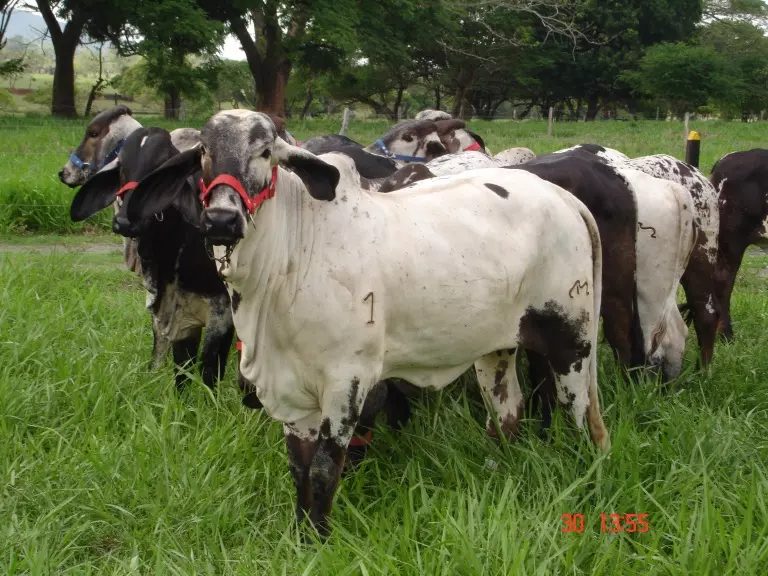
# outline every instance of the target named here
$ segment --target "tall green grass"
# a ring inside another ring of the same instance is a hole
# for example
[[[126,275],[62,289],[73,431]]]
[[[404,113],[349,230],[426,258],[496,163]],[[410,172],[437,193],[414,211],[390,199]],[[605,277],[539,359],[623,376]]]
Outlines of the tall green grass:
[[[74,233],[95,228],[105,230],[109,229],[110,215],[103,213],[83,224],[74,224],[69,220],[68,207],[74,192],[59,182],[57,174],[83,136],[86,120],[63,120],[39,116],[15,117],[0,117],[0,134],[3,144],[0,150],[0,232],[47,232]],[[681,158],[685,155],[682,123],[646,121],[630,122],[557,123],[552,137],[547,137],[545,121],[480,121],[469,122],[471,128],[483,136],[488,146],[495,152],[515,145],[528,147],[541,154],[582,142],[594,142],[618,149],[632,156],[656,153],[668,153]],[[767,131],[765,123],[746,124],[735,122],[706,121],[691,124],[703,133],[701,167],[707,173],[715,161],[726,153],[765,145]],[[302,141],[316,135],[338,132],[340,122],[336,117],[310,120],[289,120],[288,129]],[[386,131],[391,124],[384,120],[361,120],[351,122],[349,136],[368,145]],[[205,119],[193,119],[183,122],[171,122],[155,117],[138,117],[143,124],[160,126],[170,129],[181,126],[201,127]]]
[[[604,346],[600,363],[601,396],[614,448],[602,457],[558,410],[549,441],[539,438],[535,422],[527,422],[520,442],[498,445],[485,436],[483,407],[469,377],[441,393],[424,393],[410,424],[399,434],[379,427],[367,461],[343,479],[332,516],[333,533],[326,544],[303,544],[293,522],[294,497],[280,426],[264,415],[241,407],[232,369],[216,394],[208,394],[197,376],[185,395],[176,395],[170,367],[149,372],[150,330],[139,279],[121,268],[119,246],[110,254],[89,254],[73,241],[53,253],[5,252],[0,250],[0,574],[320,574],[324,575],[625,574],[768,574],[768,336],[768,301],[763,274],[768,257],[754,252],[747,257],[733,301],[737,341],[718,345],[710,375],[695,371],[690,349],[685,373],[664,392],[650,380],[631,385],[621,381]],[[645,534],[600,534],[599,513],[649,513],[650,531]],[[562,513],[585,513],[588,526],[583,534],[562,534]]]

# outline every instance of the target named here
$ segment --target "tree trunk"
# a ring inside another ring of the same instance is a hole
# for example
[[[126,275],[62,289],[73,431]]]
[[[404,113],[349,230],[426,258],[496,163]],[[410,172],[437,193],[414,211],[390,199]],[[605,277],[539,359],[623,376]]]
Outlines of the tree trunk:
[[[52,115],[66,117],[77,117],[77,112],[75,106],[74,62],[74,55],[86,21],[83,11],[73,11],[63,30],[62,29],[54,14],[49,0],[37,0],[37,6],[47,26],[55,52],[55,63],[51,110]]]
[[[74,59],[75,50],[77,45],[75,42],[61,42],[54,44],[55,56],[55,66],[53,82],[53,87],[51,111],[52,115],[63,117],[77,117],[75,102]]]
[[[259,110],[272,113],[281,116],[285,116],[285,97],[286,89],[292,65],[288,60],[284,60],[275,66],[265,61],[261,73],[261,82],[257,82],[257,88],[258,102],[257,106]]]
[[[435,105],[434,109],[436,110],[440,110],[441,104],[441,94],[440,85],[436,85],[434,89],[435,101]]]
[[[165,96],[164,105],[164,117],[167,119],[179,120],[179,113],[181,105],[181,97],[179,88],[174,86],[174,87],[169,88]]]
[[[404,89],[402,86],[399,86],[396,94],[396,98],[392,108],[391,120],[396,121],[400,120],[400,107],[402,100]]]
[[[587,108],[585,118],[586,121],[594,121],[596,118],[599,111],[599,98],[596,96],[589,96],[587,99]]]
[[[300,115],[300,119],[305,119],[308,113],[313,100],[314,96],[311,84],[310,84],[307,89],[306,97],[305,102]]]
[[[102,78],[99,78],[92,86],[90,91],[88,97],[84,113],[85,118],[90,117],[92,108],[93,101],[101,90],[106,81]]]

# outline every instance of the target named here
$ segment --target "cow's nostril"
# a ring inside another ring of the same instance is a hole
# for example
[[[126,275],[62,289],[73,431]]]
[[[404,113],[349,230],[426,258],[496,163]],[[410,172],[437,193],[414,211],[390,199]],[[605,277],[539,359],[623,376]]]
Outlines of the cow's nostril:
[[[205,211],[203,215],[202,224],[203,233],[215,244],[228,244],[243,236],[243,232],[242,228],[240,215],[235,211],[212,208]]]
[[[113,219],[113,232],[126,236],[130,236],[133,232],[131,223],[125,216],[116,215]]]

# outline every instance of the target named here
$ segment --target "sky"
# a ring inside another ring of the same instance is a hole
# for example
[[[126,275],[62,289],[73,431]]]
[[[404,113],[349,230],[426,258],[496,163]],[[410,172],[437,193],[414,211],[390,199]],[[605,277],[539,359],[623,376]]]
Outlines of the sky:
[[[39,31],[46,29],[45,22],[38,12],[22,10],[15,10],[12,14],[7,31],[8,38],[18,35],[28,39],[36,38],[40,35]],[[219,54],[222,58],[234,60],[245,60],[245,56],[236,37],[230,34],[226,37],[223,47],[219,50]]]

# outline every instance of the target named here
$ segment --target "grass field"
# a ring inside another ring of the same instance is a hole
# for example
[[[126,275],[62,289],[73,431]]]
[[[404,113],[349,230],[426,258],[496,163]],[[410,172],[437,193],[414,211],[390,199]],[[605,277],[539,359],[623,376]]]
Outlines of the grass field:
[[[84,224],[75,224],[69,221],[67,208],[74,192],[58,181],[57,174],[83,136],[85,120],[56,120],[46,117],[0,117],[0,134],[3,144],[0,156],[0,232],[80,232],[98,227],[104,229],[109,222],[109,217],[99,216]],[[556,124],[553,137],[547,137],[545,121],[500,121],[471,121],[470,126],[484,137],[488,146],[495,152],[513,146],[526,146],[541,154],[583,142],[594,142],[618,149],[631,156],[655,153],[667,153],[679,157],[684,155],[683,125],[678,122],[658,122],[652,121],[624,122],[568,123]],[[768,135],[768,123],[743,124],[738,122],[705,121],[690,124],[703,134],[701,167],[707,174],[714,162],[728,152],[764,146]],[[315,135],[336,132],[340,125],[339,119],[318,119],[303,121],[289,121],[289,130],[301,140]],[[383,120],[352,122],[349,136],[367,145],[386,131],[389,123]],[[170,129],[184,125],[200,127],[205,119],[174,123],[155,118],[138,118],[146,125],[159,125]]]
[[[216,395],[208,393],[197,377],[185,395],[176,395],[170,365],[155,373],[147,370],[151,338],[140,280],[122,268],[119,245],[112,236],[12,235],[5,229],[0,245],[0,574],[403,574],[606,574],[767,574],[768,568],[768,301],[765,253],[749,251],[734,294],[735,343],[718,345],[710,373],[696,371],[691,333],[685,371],[665,392],[653,381],[623,383],[605,346],[601,349],[600,384],[605,417],[614,445],[610,454],[602,457],[559,411],[549,440],[539,438],[535,421],[526,423],[521,441],[500,445],[486,438],[483,408],[470,376],[441,393],[429,393],[416,403],[413,421],[399,434],[379,427],[368,459],[343,479],[332,516],[334,533],[325,544],[304,545],[293,523],[294,494],[280,427],[265,415],[242,408],[231,369]],[[81,123],[26,122],[23,127],[0,119],[6,142],[0,173],[0,204],[8,189],[38,186],[42,197],[56,193],[50,204],[66,203],[73,193],[55,182],[55,172],[82,133]],[[597,141],[632,154],[680,151],[682,127],[665,123],[561,125],[549,140],[538,123],[477,124],[494,150],[519,143],[540,152],[582,141]],[[764,126],[704,122],[704,168],[724,152],[760,145]],[[646,534],[602,534],[598,517],[603,513],[647,513],[651,529]],[[584,513],[587,527],[582,534],[562,534],[562,513]],[[362,125],[351,136],[370,142],[384,125]],[[316,123],[291,127],[300,139],[331,126]]]

